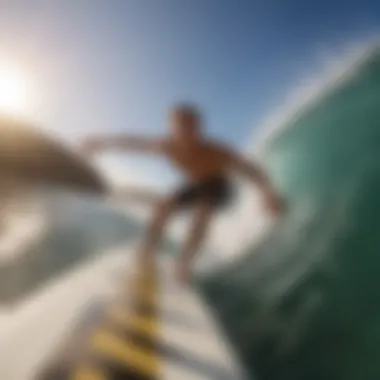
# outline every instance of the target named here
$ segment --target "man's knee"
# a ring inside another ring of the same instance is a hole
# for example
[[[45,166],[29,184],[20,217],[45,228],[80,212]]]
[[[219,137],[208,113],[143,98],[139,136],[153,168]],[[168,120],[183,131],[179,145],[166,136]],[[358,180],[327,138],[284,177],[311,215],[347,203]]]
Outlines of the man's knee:
[[[171,198],[166,198],[168,199],[161,200],[157,205],[154,212],[153,216],[153,220],[155,221],[160,220],[164,220],[168,218],[174,210],[176,208],[176,204],[175,200]]]
[[[213,206],[208,203],[202,202],[198,204],[198,205],[193,223],[193,231],[197,234],[201,235],[205,233],[209,225],[213,215]]]
[[[200,222],[204,222],[207,223],[214,213],[214,209],[213,205],[209,202],[202,200],[197,204],[196,213],[196,220],[197,218]]]

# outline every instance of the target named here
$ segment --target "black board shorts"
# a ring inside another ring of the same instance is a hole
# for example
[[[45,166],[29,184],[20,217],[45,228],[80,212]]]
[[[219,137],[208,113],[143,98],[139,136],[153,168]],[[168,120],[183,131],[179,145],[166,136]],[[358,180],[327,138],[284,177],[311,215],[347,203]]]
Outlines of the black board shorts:
[[[175,199],[179,208],[187,208],[203,200],[210,204],[213,208],[218,209],[223,208],[229,204],[233,194],[231,181],[222,175],[198,182],[189,184],[178,190],[175,195]]]

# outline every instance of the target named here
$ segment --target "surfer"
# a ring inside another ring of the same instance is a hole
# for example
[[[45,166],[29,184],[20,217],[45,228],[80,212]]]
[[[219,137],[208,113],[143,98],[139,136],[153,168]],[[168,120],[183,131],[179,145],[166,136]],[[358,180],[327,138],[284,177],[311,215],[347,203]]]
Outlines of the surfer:
[[[170,111],[170,130],[167,137],[152,139],[130,136],[97,137],[89,138],[84,144],[84,151],[90,154],[106,149],[115,149],[135,151],[166,156],[170,161],[186,178],[184,185],[179,189],[158,202],[148,227],[146,236],[142,243],[139,254],[145,265],[153,265],[154,259],[154,253],[160,240],[163,229],[173,212],[190,208],[194,211],[194,219],[189,235],[177,264],[175,273],[178,280],[185,283],[188,279],[188,275],[191,262],[205,237],[213,215],[218,210],[223,208],[229,204],[233,198],[233,188],[228,174],[232,170],[239,172],[250,179],[261,191],[262,199],[266,210],[275,215],[281,214],[284,210],[284,205],[282,199],[272,186],[265,172],[257,165],[247,160],[229,148],[205,137],[203,131],[202,119],[197,109],[188,105],[178,105]]]

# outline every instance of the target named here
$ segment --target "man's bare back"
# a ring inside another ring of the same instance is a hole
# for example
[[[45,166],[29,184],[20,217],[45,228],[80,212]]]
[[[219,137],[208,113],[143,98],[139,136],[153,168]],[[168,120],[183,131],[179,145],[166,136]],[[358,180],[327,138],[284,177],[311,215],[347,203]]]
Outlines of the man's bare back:
[[[109,148],[127,150],[135,150],[147,153],[163,155],[185,176],[185,184],[158,205],[148,228],[148,233],[141,249],[141,255],[145,263],[153,260],[155,250],[162,234],[162,230],[173,211],[191,207],[195,213],[193,228],[190,232],[189,238],[184,247],[181,259],[178,264],[176,274],[180,280],[186,280],[191,260],[198,250],[204,238],[212,216],[216,210],[228,205],[233,197],[233,186],[229,178],[229,171],[236,171],[249,178],[261,191],[265,208],[271,213],[278,214],[283,211],[283,202],[274,189],[264,171],[257,165],[250,162],[223,145],[205,138],[202,134],[200,116],[193,108],[186,106],[174,108],[171,117],[171,129],[168,137],[161,139],[148,139],[132,137],[118,136],[111,138],[97,138],[89,140],[84,147],[89,153],[102,149]]]

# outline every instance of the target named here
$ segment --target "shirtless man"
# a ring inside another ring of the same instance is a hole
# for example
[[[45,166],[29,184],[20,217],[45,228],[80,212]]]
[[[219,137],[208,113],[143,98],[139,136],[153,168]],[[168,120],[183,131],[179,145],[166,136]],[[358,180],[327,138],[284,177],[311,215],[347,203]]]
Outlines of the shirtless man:
[[[108,148],[112,149],[131,150],[166,156],[182,173],[186,179],[185,185],[158,203],[148,228],[147,234],[140,249],[140,255],[145,265],[154,263],[154,253],[160,240],[163,229],[169,217],[173,212],[191,207],[194,211],[194,221],[188,239],[184,245],[182,254],[176,265],[176,276],[179,281],[186,282],[191,261],[197,252],[205,236],[214,212],[228,205],[233,197],[232,185],[228,177],[228,172],[234,169],[250,179],[261,191],[263,198],[264,205],[269,212],[278,215],[284,211],[283,202],[270,183],[264,172],[256,165],[248,161],[228,148],[205,138],[202,133],[202,123],[198,110],[185,104],[173,108],[170,116],[171,122],[169,135],[163,138],[151,140],[138,137],[118,136],[106,138],[97,137],[90,139],[85,143],[84,148],[89,154]]]

